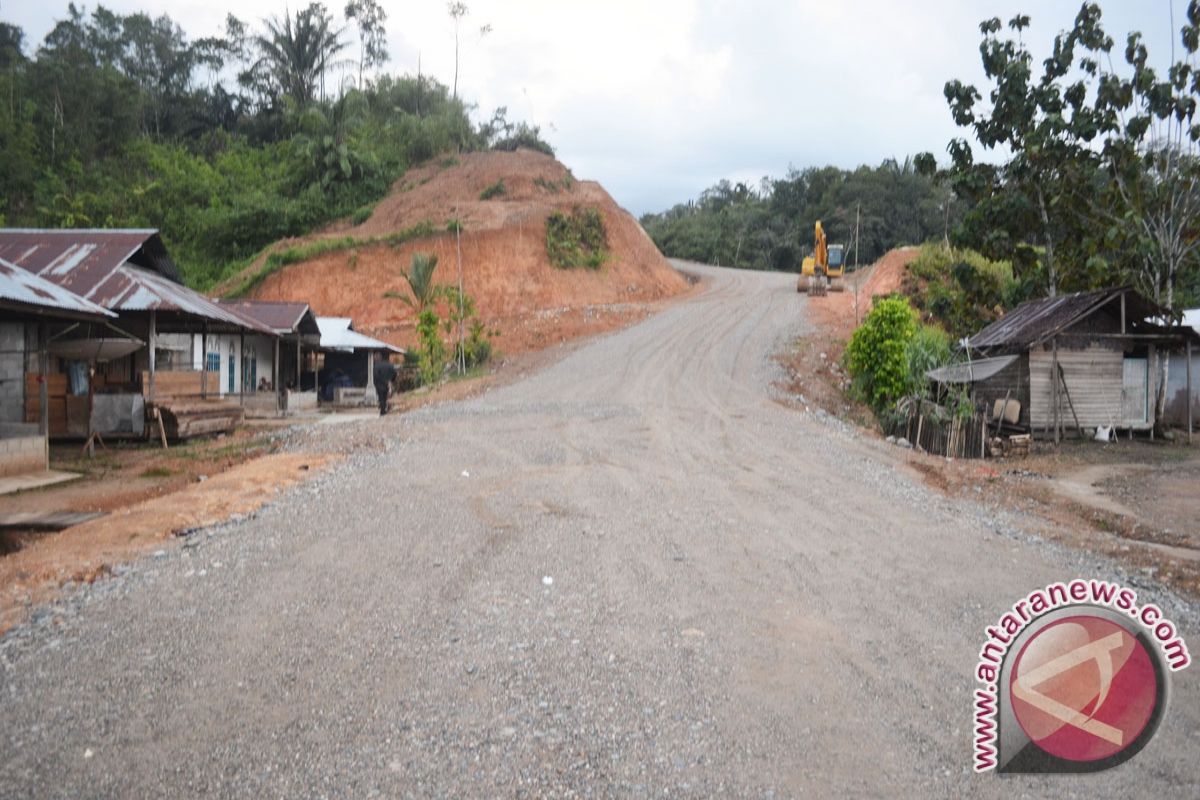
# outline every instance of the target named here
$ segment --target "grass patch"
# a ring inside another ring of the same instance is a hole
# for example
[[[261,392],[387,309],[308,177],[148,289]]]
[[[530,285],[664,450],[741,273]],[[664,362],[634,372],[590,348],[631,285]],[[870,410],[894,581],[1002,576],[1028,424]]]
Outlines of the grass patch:
[[[351,218],[352,224],[357,226],[366,222],[371,216],[374,210],[374,205],[365,205],[356,210]]]
[[[487,187],[480,193],[479,198],[484,201],[496,198],[505,195],[506,191],[503,177],[495,183]]]
[[[439,162],[439,166],[444,169],[449,168],[456,166],[460,163],[458,159],[454,157],[448,157]]]
[[[597,208],[577,208],[568,215],[561,212],[554,212],[548,218],[546,224],[546,250],[551,264],[561,268],[580,268],[597,269],[608,259],[607,238],[602,216]]]
[[[461,233],[464,229],[461,220],[454,218],[447,221],[446,227],[446,231],[452,234],[456,234]]]
[[[573,175],[568,171],[561,180],[554,181],[539,177],[533,180],[534,185],[551,194],[557,194],[563,191],[570,191],[573,186],[574,180]]]
[[[154,467],[143,470],[138,477],[146,479],[165,478],[170,477],[176,473],[172,470],[165,467]]]
[[[254,290],[269,276],[283,267],[309,260],[332,253],[381,244],[395,247],[412,240],[431,236],[437,233],[432,223],[425,221],[409,228],[382,236],[363,238],[357,238],[349,236],[317,240],[300,245],[275,251],[268,255],[260,269],[245,279],[226,296],[232,298],[242,297]]]

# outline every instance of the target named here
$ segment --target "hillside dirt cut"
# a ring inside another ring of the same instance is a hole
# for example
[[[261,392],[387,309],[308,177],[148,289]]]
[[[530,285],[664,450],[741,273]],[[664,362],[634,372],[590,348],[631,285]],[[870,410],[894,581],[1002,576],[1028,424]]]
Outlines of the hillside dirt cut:
[[[460,253],[463,289],[474,299],[480,320],[497,333],[494,345],[507,354],[516,354],[584,335],[610,330],[646,316],[650,305],[686,291],[689,282],[671,267],[633,217],[617,205],[599,183],[578,180],[555,158],[532,151],[475,153],[436,159],[405,174],[365,221],[356,226],[343,222],[307,239],[282,241],[277,247],[293,246],[313,239],[350,237],[365,241],[362,247],[340,250],[283,268],[267,276],[252,292],[256,299],[307,301],[318,315],[353,317],[355,328],[404,347],[415,342],[414,310],[402,299],[412,296],[404,277],[414,253],[427,252],[439,257],[434,281],[456,286]],[[609,256],[599,269],[553,267],[546,250],[546,221],[554,211],[569,213],[577,208],[596,209],[603,216]],[[395,246],[371,241],[427,223],[435,233]],[[452,231],[454,220],[461,224],[461,238]]]

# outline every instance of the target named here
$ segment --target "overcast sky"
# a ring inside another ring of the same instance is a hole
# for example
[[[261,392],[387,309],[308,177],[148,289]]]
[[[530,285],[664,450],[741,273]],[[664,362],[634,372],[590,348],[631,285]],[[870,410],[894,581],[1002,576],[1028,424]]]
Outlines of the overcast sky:
[[[470,12],[463,22],[459,93],[479,106],[478,117],[503,104],[510,117],[536,123],[578,178],[598,180],[634,214],[660,210],[693,197],[722,178],[756,182],[764,176],[782,176],[789,167],[831,164],[847,168],[931,150],[944,163],[946,142],[957,134],[941,91],[946,80],[956,78],[982,85],[978,24],[984,18],[1031,14],[1033,25],[1024,35],[1038,57],[1045,55],[1056,32],[1071,26],[1079,0],[837,0],[786,2],[763,0],[468,0]],[[450,85],[454,69],[454,32],[443,0],[385,0],[392,72],[415,72],[419,53],[423,71]],[[192,38],[217,34],[228,11],[251,23],[283,12],[286,0],[109,0],[102,4],[118,12],[169,13]],[[1122,51],[1126,32],[1142,30],[1155,63],[1166,65],[1171,41],[1170,0],[1104,0],[1104,23]],[[67,8],[60,0],[0,0],[0,18],[25,28],[27,51],[32,51]],[[1182,21],[1186,2],[1175,0],[1176,29]],[[344,0],[326,2],[340,18]],[[487,23],[493,30],[481,38],[479,28]]]

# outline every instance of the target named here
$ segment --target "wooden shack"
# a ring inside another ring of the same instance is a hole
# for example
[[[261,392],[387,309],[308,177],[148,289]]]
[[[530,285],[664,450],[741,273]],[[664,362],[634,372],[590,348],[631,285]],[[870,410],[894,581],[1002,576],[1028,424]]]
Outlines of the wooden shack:
[[[1155,424],[1154,407],[1160,354],[1177,349],[1190,349],[1195,333],[1181,326],[1164,324],[1166,313],[1128,286],[1040,299],[1024,303],[970,338],[967,349],[970,358],[966,363],[930,372],[930,379],[945,383],[970,384],[973,400],[990,411],[1006,399],[1020,404],[1016,426],[1043,437],[1091,431],[1104,425],[1121,431],[1149,431]]]

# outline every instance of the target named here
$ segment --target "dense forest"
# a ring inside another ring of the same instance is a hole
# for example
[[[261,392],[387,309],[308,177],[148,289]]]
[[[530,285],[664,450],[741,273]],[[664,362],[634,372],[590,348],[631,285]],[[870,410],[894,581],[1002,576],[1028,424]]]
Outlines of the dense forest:
[[[364,214],[406,168],[443,152],[525,146],[551,152],[535,127],[508,121],[503,108],[477,124],[471,118],[472,108],[450,88],[425,74],[379,74],[387,60],[384,10],[376,0],[348,0],[341,20],[319,2],[253,24],[228,16],[221,36],[192,39],[169,16],[121,15],[99,6],[89,15],[74,5],[31,53],[20,28],[0,22],[0,174],[5,177],[0,216],[1,225],[82,227],[139,226],[160,228],[191,285],[208,288],[269,243],[352,213]],[[452,3],[448,10],[456,22],[469,12],[464,4]]]
[[[876,168],[864,166],[850,172],[831,166],[791,171],[782,179],[763,178],[757,187],[723,181],[703,192],[697,201],[680,204],[663,213],[643,215],[641,223],[659,247],[668,256],[721,265],[755,269],[799,270],[802,258],[813,250],[814,222],[820,219],[832,241],[853,245],[857,222],[857,252],[851,247],[849,258],[868,265],[897,243],[918,243],[944,235],[961,220],[962,210],[947,185],[939,179],[933,155],[922,154],[901,163],[891,159]]]

